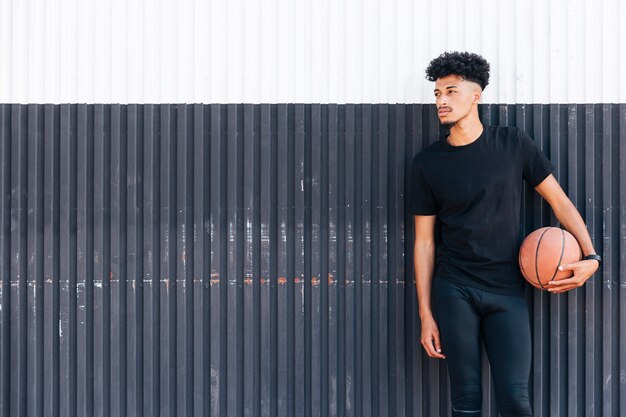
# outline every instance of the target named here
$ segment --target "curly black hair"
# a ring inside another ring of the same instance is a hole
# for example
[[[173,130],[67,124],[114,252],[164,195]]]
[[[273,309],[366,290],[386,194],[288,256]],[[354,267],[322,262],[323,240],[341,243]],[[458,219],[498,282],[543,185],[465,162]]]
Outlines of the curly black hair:
[[[489,84],[489,73],[490,67],[488,62],[481,56],[475,53],[463,52],[445,52],[431,61],[426,70],[426,78],[430,81],[435,81],[440,78],[453,74],[461,76],[465,79],[479,84],[483,90]]]

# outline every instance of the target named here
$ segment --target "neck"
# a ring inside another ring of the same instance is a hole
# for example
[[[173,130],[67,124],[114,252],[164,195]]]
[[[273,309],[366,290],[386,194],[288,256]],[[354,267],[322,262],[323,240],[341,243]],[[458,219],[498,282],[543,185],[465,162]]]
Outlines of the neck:
[[[449,144],[453,146],[461,146],[469,144],[477,140],[483,131],[483,126],[476,111],[471,113],[466,117],[458,121],[450,130],[450,134],[447,139]]]

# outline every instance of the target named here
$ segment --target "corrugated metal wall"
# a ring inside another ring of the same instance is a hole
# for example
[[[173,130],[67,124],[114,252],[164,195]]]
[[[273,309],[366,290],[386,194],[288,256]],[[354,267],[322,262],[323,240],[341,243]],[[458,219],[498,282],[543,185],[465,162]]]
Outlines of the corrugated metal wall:
[[[419,326],[411,262],[411,219],[406,206],[407,170],[413,155],[437,137],[439,127],[433,105],[32,105],[0,105],[0,276],[0,416],[156,416],[449,416],[445,364],[425,357],[419,343]],[[534,341],[533,401],[536,417],[617,417],[626,413],[626,225],[626,105],[552,105],[493,105],[480,107],[486,123],[518,126],[530,133],[558,167],[557,177],[585,218],[595,245],[606,261],[585,287],[561,296],[532,292]],[[537,195],[526,189],[523,219],[525,232],[556,221]],[[492,392],[485,390],[486,415],[496,417]]]

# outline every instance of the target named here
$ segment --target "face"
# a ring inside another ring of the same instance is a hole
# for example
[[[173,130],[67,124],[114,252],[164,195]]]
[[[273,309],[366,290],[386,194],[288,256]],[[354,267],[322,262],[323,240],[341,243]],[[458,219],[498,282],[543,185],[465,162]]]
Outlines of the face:
[[[457,75],[448,75],[448,76],[437,79],[435,83],[435,89],[434,91],[439,120],[443,126],[451,127],[464,118],[470,113],[474,104],[477,104],[480,97],[480,87],[475,82],[467,81]]]

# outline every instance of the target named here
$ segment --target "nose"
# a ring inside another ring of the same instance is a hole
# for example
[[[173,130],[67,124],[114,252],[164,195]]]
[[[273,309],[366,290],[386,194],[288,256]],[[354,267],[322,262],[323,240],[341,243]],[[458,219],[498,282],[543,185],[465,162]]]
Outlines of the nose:
[[[440,95],[436,98],[436,104],[438,108],[441,107],[446,106],[447,104],[447,99],[444,94]]]

